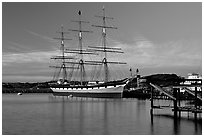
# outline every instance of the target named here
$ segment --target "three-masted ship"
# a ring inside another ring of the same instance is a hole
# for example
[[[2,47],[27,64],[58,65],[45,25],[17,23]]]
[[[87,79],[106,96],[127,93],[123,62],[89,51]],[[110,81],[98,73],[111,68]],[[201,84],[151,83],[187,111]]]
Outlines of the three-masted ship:
[[[61,60],[61,65],[57,66],[50,66],[59,69],[59,72],[53,77],[59,77],[60,73],[62,73],[62,78],[55,83],[50,84],[50,88],[53,90],[53,95],[58,96],[65,96],[84,97],[88,97],[111,98],[122,98],[123,89],[127,82],[127,78],[118,80],[114,80],[110,81],[110,76],[108,66],[108,64],[127,64],[123,62],[118,62],[108,61],[107,57],[107,53],[123,53],[120,48],[108,47],[106,41],[106,29],[116,29],[118,28],[106,25],[106,19],[114,19],[105,15],[105,8],[103,8],[103,16],[95,16],[102,19],[102,25],[91,25],[94,27],[101,28],[102,32],[102,46],[88,46],[88,49],[83,49],[82,41],[83,37],[83,32],[84,34],[92,31],[82,30],[82,23],[90,23],[81,19],[81,11],[78,12],[79,20],[73,22],[78,23],[79,27],[78,29],[70,29],[70,31],[77,32],[78,36],[79,45],[79,49],[65,49],[64,42],[66,40],[71,40],[64,37],[65,32],[63,30],[63,25],[61,32],[60,30],[61,38],[55,38],[61,40],[61,51],[62,55],[50,58],[56,60]],[[88,81],[86,78],[85,65],[94,65],[98,66],[99,65],[103,66],[104,70],[104,81]],[[103,59],[98,61],[88,61],[84,59],[83,55],[89,54],[90,55],[97,55],[98,52],[103,53]],[[72,77],[74,69],[75,70],[79,71],[80,75],[80,80],[76,81],[69,79]],[[71,56],[65,55],[66,53],[71,54],[77,54],[78,58]],[[67,71],[67,70],[69,70],[69,75]]]

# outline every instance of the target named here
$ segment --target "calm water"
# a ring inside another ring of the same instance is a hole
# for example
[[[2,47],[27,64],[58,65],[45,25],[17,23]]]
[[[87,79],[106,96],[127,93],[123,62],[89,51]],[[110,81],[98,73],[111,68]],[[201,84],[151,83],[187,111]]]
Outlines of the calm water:
[[[169,135],[174,134],[202,134],[202,120],[198,120],[195,122],[191,113],[189,117],[185,116],[178,120],[174,120],[172,112],[168,110],[154,110],[153,122],[149,112],[150,106],[150,100],[126,99],[97,99],[75,98],[70,98],[54,97],[50,94],[24,94],[21,96],[14,94],[2,94],[2,131],[3,135],[23,134],[28,135],[47,134],[45,135],[53,134],[51,135],[66,134],[93,134],[97,135],[104,134],[126,135],[135,134],[165,134]],[[168,100],[166,103],[170,103]],[[201,115],[197,117],[201,118]]]

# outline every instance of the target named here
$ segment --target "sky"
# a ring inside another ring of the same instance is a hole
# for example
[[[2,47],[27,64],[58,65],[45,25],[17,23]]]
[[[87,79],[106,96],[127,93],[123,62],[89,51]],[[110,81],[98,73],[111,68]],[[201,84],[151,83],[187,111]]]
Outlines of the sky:
[[[119,28],[115,30],[107,30],[107,43],[109,47],[121,47],[125,54],[108,55],[110,61],[121,61],[128,64],[110,68],[114,73],[116,69],[119,73],[112,74],[116,77],[120,74],[124,77],[130,75],[130,67],[134,74],[137,68],[142,76],[165,73],[173,73],[182,76],[187,76],[188,73],[197,73],[202,74],[202,2],[179,3],[169,2],[170,3],[136,2],[129,3],[123,2],[111,2],[107,3],[103,2],[76,2],[78,3],[64,2],[59,3],[53,2],[42,3],[40,2],[31,2],[27,3],[23,2],[2,2],[2,82],[39,82],[52,80],[54,70],[50,67],[54,62],[50,60],[51,57],[59,54],[60,41],[52,39],[60,36],[55,32],[60,30],[62,24],[66,32],[69,29],[78,29],[77,24],[70,21],[78,19],[78,10],[82,10],[82,19],[90,22],[82,26],[84,30],[90,30],[94,33],[83,34],[83,48],[85,49],[89,46],[96,46],[100,45],[101,37],[101,30],[90,25],[102,25],[100,18],[93,17],[96,15],[102,15],[102,8],[105,7],[106,15],[115,18],[112,20],[108,20],[107,25]],[[66,41],[64,45],[68,48],[78,48],[77,33],[70,32],[66,37],[73,39],[70,41]],[[92,58],[98,59],[96,56]]]

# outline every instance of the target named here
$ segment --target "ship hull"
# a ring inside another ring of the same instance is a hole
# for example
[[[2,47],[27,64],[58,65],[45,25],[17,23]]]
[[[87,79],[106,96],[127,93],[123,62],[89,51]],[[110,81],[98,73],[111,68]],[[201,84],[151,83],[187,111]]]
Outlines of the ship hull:
[[[72,87],[68,88],[51,88],[53,92],[54,97],[55,96],[68,96],[79,97],[83,97],[100,98],[122,98],[122,96],[123,90],[125,85],[118,85],[116,86],[110,86],[102,87],[86,88],[76,88]]]

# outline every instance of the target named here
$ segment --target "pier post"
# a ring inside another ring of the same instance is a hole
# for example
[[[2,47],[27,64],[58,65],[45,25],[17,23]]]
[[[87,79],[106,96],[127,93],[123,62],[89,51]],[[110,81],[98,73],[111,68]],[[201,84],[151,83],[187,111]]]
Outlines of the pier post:
[[[180,93],[180,88],[177,89],[178,93],[178,105],[180,108],[181,104],[181,100]],[[181,111],[179,111],[179,119],[181,116]]]
[[[153,105],[154,107],[153,100],[153,87],[150,87],[151,93],[151,107],[150,111],[151,117],[153,114]]]
[[[177,103],[177,88],[173,88],[173,95],[176,99],[175,101],[174,99],[174,118],[177,118],[177,109],[178,111]]]
[[[153,105],[154,107],[153,100],[154,102],[153,97],[153,87],[150,87],[151,93],[151,107],[150,111],[151,123],[152,127],[153,125]]]
[[[197,87],[195,86],[195,96],[194,100],[195,106],[195,111],[194,116],[196,120],[197,118]],[[195,84],[196,86],[197,82],[195,82]]]

